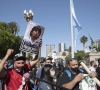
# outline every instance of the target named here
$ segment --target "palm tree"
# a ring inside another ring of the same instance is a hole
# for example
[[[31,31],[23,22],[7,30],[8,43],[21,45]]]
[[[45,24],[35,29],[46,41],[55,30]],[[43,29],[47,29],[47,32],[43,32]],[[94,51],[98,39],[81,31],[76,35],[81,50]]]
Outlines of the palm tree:
[[[19,29],[19,27],[17,23],[15,22],[10,22],[9,24],[8,22],[9,29],[10,27],[10,32],[15,35],[18,33]]]
[[[88,40],[88,38],[87,37],[83,35],[80,39],[80,42],[83,43],[83,51],[85,48],[85,44]]]

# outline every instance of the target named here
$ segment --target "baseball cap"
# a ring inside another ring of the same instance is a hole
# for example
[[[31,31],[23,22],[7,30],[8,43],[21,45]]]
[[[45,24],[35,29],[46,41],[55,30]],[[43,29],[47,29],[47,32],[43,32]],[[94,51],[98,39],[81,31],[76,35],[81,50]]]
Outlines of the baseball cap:
[[[14,56],[14,61],[22,60],[26,61],[26,57],[24,57],[21,53],[20,55],[19,53]]]

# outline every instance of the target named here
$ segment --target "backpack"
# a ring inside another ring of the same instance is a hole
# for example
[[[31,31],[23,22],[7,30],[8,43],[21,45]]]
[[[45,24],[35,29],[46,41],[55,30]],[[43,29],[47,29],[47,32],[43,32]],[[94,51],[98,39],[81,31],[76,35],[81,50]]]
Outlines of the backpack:
[[[66,69],[68,70],[65,71],[70,79],[71,81],[71,74],[70,70]],[[79,68],[78,69],[79,71],[83,73],[85,71]]]

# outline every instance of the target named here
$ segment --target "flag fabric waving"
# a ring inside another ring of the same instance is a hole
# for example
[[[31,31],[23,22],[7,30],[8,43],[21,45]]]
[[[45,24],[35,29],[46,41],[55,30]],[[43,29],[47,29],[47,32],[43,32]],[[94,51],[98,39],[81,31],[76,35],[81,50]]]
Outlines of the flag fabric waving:
[[[76,40],[79,33],[79,32],[82,28],[78,21],[76,16],[75,13],[74,7],[73,0],[70,0],[71,4],[70,6],[71,10],[72,20],[72,24],[73,28],[74,36],[75,48],[76,46]]]

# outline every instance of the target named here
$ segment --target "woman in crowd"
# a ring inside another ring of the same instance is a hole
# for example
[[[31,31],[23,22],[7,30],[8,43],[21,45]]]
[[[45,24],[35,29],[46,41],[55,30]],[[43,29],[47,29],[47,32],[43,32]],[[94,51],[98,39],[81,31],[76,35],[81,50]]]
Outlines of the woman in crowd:
[[[52,66],[53,65],[48,64],[44,65],[44,66],[42,70],[42,72],[41,79],[49,82],[53,83],[53,78],[55,74],[55,72]],[[38,87],[38,90],[55,90],[52,88],[54,87],[49,84],[41,81],[40,82],[40,83]]]

